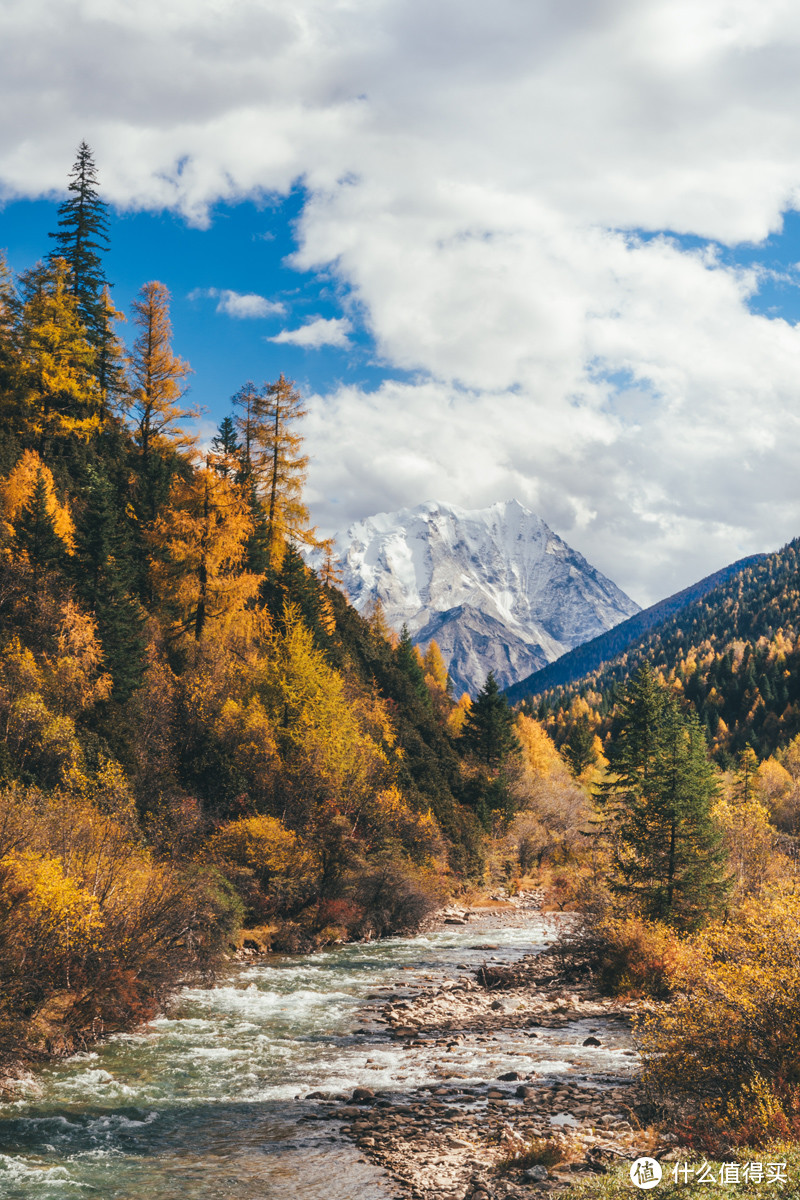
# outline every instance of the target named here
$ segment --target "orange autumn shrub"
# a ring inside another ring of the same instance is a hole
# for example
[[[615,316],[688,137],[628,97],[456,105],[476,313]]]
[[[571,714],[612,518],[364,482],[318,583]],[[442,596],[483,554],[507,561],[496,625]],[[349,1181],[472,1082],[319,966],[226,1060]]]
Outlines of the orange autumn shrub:
[[[33,1021],[57,1001],[60,1018],[75,1034],[119,1027],[150,1014],[180,978],[211,969],[220,958],[233,933],[238,912],[223,881],[214,875],[160,861],[143,845],[130,810],[117,811],[74,793],[57,792],[47,796],[33,789],[10,787],[0,793],[0,1046],[16,1037],[20,1022]]]
[[[644,1060],[644,1080],[655,1102],[674,1114],[689,1114],[687,1129],[697,1137],[718,1137],[734,1143],[761,1144],[775,1138],[800,1136],[800,898],[786,882],[745,903],[732,919],[714,922],[691,939],[675,973],[676,996],[668,1007],[643,1019],[638,1033]]]
[[[672,993],[685,950],[683,942],[673,930],[658,922],[646,921],[636,916],[620,917],[603,909],[585,915],[564,931],[559,940],[559,948],[562,955],[571,966],[581,967],[591,974],[602,992],[608,995],[626,995],[664,999]]]

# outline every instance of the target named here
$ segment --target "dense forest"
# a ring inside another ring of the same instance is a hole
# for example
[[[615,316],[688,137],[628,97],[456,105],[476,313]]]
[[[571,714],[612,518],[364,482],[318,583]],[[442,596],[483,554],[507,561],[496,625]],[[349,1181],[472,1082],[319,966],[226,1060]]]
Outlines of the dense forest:
[[[24,1034],[50,1046],[66,1027],[87,1037],[151,1013],[178,977],[215,968],[245,922],[256,945],[290,950],[411,927],[449,892],[482,878],[493,833],[507,831],[531,786],[510,710],[492,680],[475,704],[451,697],[446,667],[435,643],[422,656],[406,635],[390,632],[379,609],[361,617],[339,591],[333,549],[317,536],[304,501],[303,399],[289,380],[242,384],[210,444],[201,446],[193,435],[187,363],[173,350],[168,289],[158,281],[145,281],[129,315],[129,345],[122,342],[104,266],[110,224],[89,147],[81,145],[48,254],[18,277],[0,267],[0,969],[0,1033],[5,1044]],[[321,546],[322,570],[309,570],[301,550]]]
[[[615,704],[620,685],[632,676],[643,662],[649,662],[672,689],[694,706],[706,731],[713,755],[722,767],[732,767],[748,746],[761,760],[785,749],[800,729],[800,542],[794,541],[778,552],[757,559],[653,629],[609,661],[571,685],[547,690],[523,702],[522,710],[542,720],[558,745],[579,756],[591,753],[592,733],[606,743],[612,731]]]

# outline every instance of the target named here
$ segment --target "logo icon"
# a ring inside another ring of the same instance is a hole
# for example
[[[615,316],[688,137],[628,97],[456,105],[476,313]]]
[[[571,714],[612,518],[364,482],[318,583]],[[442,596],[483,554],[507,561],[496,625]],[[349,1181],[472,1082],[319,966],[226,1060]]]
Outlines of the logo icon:
[[[635,1160],[630,1169],[630,1176],[633,1183],[641,1189],[651,1189],[659,1183],[662,1177],[662,1169],[657,1160],[649,1157],[640,1157]]]

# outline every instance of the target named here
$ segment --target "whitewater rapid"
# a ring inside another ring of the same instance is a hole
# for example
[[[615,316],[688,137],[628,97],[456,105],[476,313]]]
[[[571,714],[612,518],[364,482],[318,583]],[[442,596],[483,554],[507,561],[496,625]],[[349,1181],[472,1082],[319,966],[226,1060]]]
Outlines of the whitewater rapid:
[[[384,1200],[397,1194],[390,1180],[338,1132],[338,1123],[305,1120],[317,1107],[309,1092],[348,1093],[357,1085],[399,1093],[437,1080],[429,1048],[408,1049],[375,1024],[370,997],[401,997],[426,982],[467,973],[489,958],[511,961],[553,940],[553,924],[520,915],[518,923],[492,928],[455,927],[417,937],[341,947],[313,955],[276,958],[230,970],[214,987],[184,989],[167,1016],[43,1071],[19,1098],[0,1107],[0,1197],[9,1200],[50,1200],[99,1195],[105,1200],[256,1200],[300,1195],[310,1200]],[[537,1047],[541,1074],[572,1071],[574,1054],[556,1038]],[[474,1053],[458,1067],[475,1080],[487,1078],[486,1054]],[[492,1047],[491,1073],[514,1063],[501,1044]],[[609,1049],[609,1069],[617,1050]]]

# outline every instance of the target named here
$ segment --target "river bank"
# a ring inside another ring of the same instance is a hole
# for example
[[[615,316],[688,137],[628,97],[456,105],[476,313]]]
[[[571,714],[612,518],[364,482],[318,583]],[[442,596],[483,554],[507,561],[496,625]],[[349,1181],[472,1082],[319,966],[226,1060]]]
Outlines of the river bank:
[[[565,1187],[584,1176],[602,1172],[616,1158],[669,1150],[669,1146],[657,1147],[636,1114],[641,1102],[636,1083],[638,1056],[631,1042],[630,1021],[638,1005],[601,997],[589,983],[571,979],[550,947],[508,965],[495,953],[500,947],[489,942],[471,948],[485,952],[486,961],[466,978],[432,981],[378,1006],[371,1021],[410,1054],[424,1053],[438,1082],[398,1093],[359,1088],[347,1100],[319,1097],[321,1121],[334,1116],[345,1121],[342,1129],[371,1161],[385,1169],[400,1186],[400,1194],[427,1200],[462,1200],[466,1197],[530,1196]],[[532,1163],[500,1180],[497,1164],[525,1150],[532,1142],[549,1143],[549,1153],[562,1159],[548,1170]],[[542,917],[536,904],[520,905],[504,919],[516,921],[524,914],[534,939],[543,941],[564,918]],[[476,935],[496,929],[505,917],[501,910],[485,913],[472,911],[469,922]]]
[[[501,899],[489,909],[443,913],[436,926],[412,937],[334,947],[306,956],[269,956],[249,964],[234,964],[215,986],[184,988],[167,1016],[40,1070],[0,1106],[0,1194],[12,1200],[62,1200],[64,1195],[99,1194],[106,1200],[262,1200],[265,1196],[302,1195],[306,1200],[393,1200],[410,1195],[462,1199],[476,1175],[485,1178],[511,1135],[536,1128],[571,1129],[567,1117],[582,1123],[578,1100],[590,1105],[593,1090],[614,1122],[628,1119],[628,1097],[636,1068],[624,1011],[597,1010],[577,987],[563,995],[555,983],[528,986],[493,991],[480,986],[477,973],[515,971],[531,951],[547,951],[563,918],[540,915],[533,898]],[[604,1130],[603,1138],[622,1145],[624,1126]],[[520,1087],[537,1089],[528,1096],[515,1096]],[[602,1045],[582,1045],[591,1036]]]

